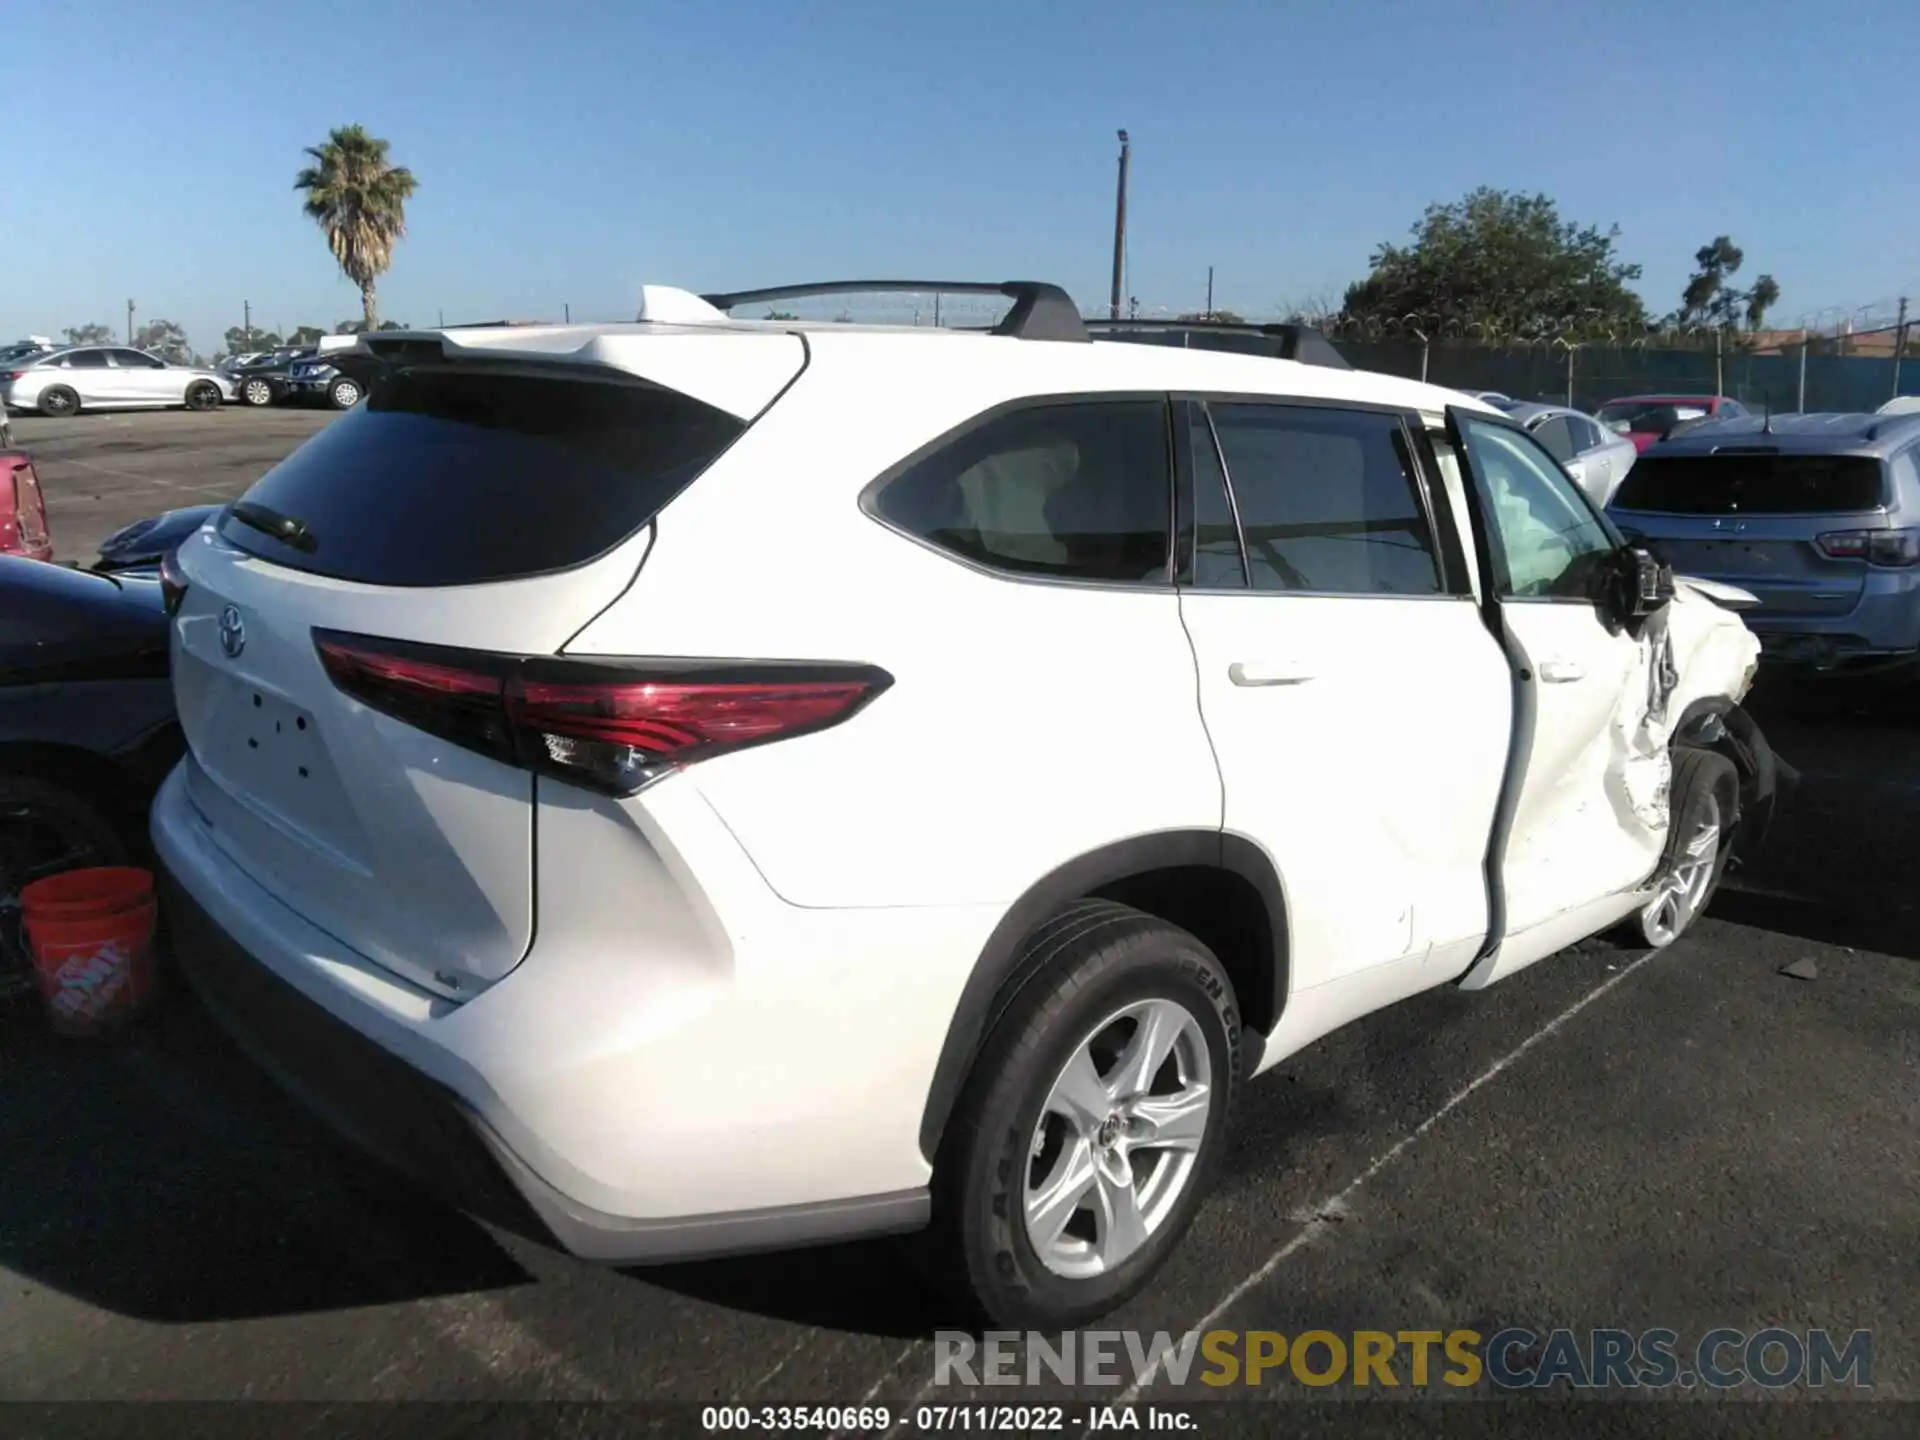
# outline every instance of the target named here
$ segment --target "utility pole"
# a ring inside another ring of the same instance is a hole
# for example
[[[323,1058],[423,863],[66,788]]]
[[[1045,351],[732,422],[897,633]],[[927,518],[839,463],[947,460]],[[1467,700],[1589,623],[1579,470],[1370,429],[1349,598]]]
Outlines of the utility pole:
[[[1725,393],[1724,380],[1724,361],[1723,352],[1725,331],[1723,327],[1715,327],[1715,361],[1716,373],[1714,394],[1721,395]]]
[[[1112,275],[1110,296],[1109,319],[1119,319],[1123,283],[1127,194],[1130,162],[1130,143],[1127,130],[1117,131],[1120,144]]]
[[[570,315],[570,303],[563,303],[564,324],[571,324]]]
[[[243,350],[251,350],[251,342],[250,302],[243,300],[243,339],[242,344]]]
[[[132,346],[134,339],[135,300],[130,297],[127,301],[127,345]]]
[[[1907,330],[1908,298],[1902,295],[1899,301],[1898,317],[1896,325],[1892,374],[1892,398],[1897,398],[1900,393],[1900,375]]]
[[[1208,269],[1207,294],[1205,317],[1210,322],[1213,317],[1213,291],[1214,267],[1210,265]]]
[[[1807,361],[1809,348],[1809,334],[1803,330],[1803,336],[1799,355],[1797,409],[1803,415],[1806,410],[1806,395]],[[1897,360],[1896,362],[1896,385],[1897,383]]]

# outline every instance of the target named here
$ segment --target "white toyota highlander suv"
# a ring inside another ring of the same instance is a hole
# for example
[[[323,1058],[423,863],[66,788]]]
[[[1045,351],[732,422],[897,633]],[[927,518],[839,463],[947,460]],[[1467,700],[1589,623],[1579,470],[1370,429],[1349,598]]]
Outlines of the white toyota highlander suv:
[[[1192,1220],[1247,1081],[1337,1026],[1433,986],[1483,987],[1605,928],[1657,947],[1680,936],[1770,809],[1776,762],[1741,705],[1758,654],[1736,589],[1679,579],[1624,542],[1548,455],[1503,414],[1439,388],[1349,369],[1313,333],[1267,332],[1287,360],[1084,323],[1057,287],[1013,282],[1008,317],[987,333],[731,319],[728,310],[834,286],[707,296],[650,286],[638,323],[373,334],[338,361],[369,393],[185,544],[166,572],[178,706],[190,747],[152,814],[179,960],[209,1008],[260,1062],[348,1136],[483,1217],[604,1262],[667,1260],[919,1229],[978,1318],[1017,1327],[1079,1324],[1141,1287]]]

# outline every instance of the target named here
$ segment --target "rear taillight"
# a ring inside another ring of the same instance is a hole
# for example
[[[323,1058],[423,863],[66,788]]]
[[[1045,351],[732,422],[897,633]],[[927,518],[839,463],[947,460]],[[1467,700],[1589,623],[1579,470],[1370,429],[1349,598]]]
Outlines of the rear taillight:
[[[0,523],[0,549],[14,549],[33,558],[47,558],[50,553],[44,502],[33,464],[24,454],[0,454],[0,513],[6,523]]]
[[[169,551],[162,558],[158,568],[161,594],[165,611],[170,616],[178,612],[189,587],[187,579],[179,564],[176,552]]]
[[[616,795],[628,795],[672,769],[740,748],[817,731],[845,721],[892,682],[877,667],[829,662],[740,662],[678,659],[590,661],[559,657],[514,657],[316,630],[315,641],[323,665],[336,687],[373,709],[468,749]]]
[[[5,372],[4,379],[9,382],[21,380],[29,373],[25,370],[20,370],[16,369]]]
[[[1822,552],[1832,558],[1842,559],[1861,558],[1873,565],[1893,568],[1910,567],[1920,561],[1920,528],[1828,531],[1817,536],[1815,542]]]

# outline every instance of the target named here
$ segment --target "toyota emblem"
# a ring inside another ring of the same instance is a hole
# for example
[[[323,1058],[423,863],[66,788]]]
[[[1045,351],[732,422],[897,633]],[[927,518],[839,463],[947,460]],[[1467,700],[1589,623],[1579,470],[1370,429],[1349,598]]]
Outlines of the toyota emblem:
[[[221,610],[218,621],[218,635],[221,648],[228,658],[237,658],[242,653],[246,642],[243,622],[239,611],[234,605],[228,604]]]

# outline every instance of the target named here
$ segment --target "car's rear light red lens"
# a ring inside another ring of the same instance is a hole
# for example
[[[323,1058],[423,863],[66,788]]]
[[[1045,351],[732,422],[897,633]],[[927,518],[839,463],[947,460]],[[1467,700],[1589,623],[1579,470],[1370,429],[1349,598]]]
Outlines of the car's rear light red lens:
[[[1830,558],[1863,558],[1873,565],[1894,568],[1904,568],[1920,563],[1920,529],[1903,528],[1827,532],[1816,536],[1816,545]]]
[[[17,381],[25,377],[28,372],[24,370],[11,370],[6,373],[4,378],[8,381]]]
[[[664,772],[717,754],[822,729],[846,720],[891,683],[891,677],[874,667],[836,663],[660,660],[578,660],[562,657],[513,657],[316,631],[321,660],[337,687],[375,709],[472,750],[615,794],[629,794]]]
[[[330,634],[315,636],[322,665],[338,689],[380,712],[459,745],[512,762],[515,751],[503,703],[507,661],[482,654]]]
[[[163,556],[158,568],[161,593],[164,609],[168,615],[176,615],[190,586],[174,552],[169,552]]]

